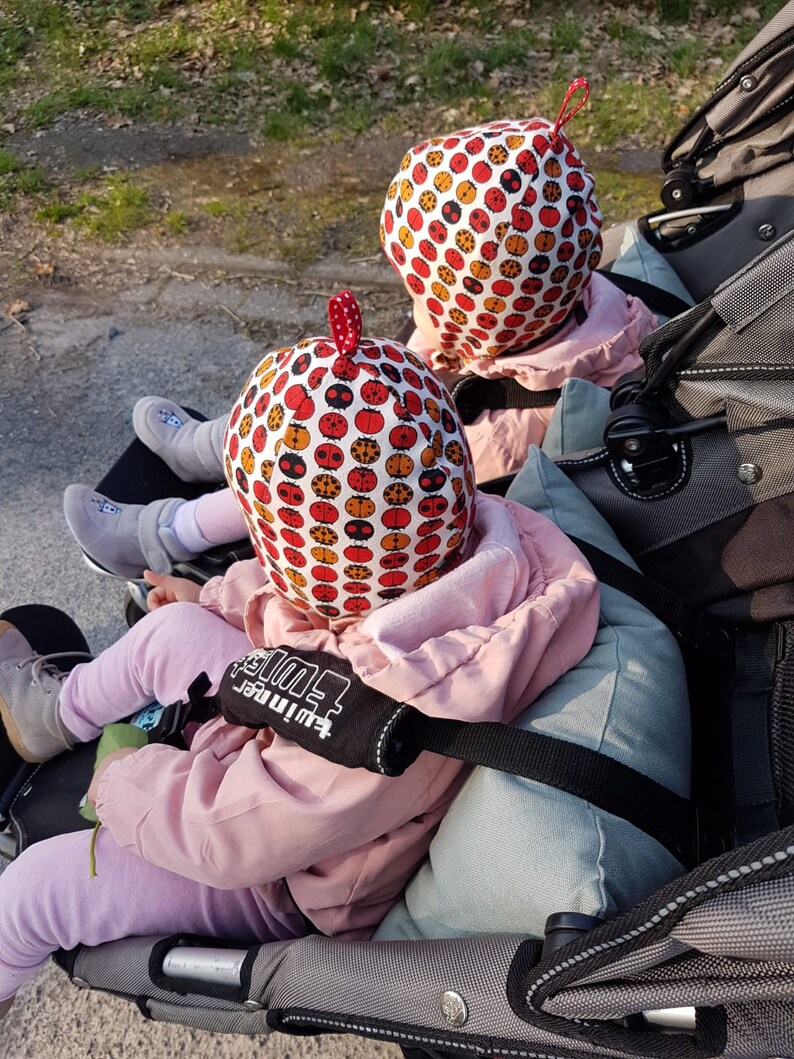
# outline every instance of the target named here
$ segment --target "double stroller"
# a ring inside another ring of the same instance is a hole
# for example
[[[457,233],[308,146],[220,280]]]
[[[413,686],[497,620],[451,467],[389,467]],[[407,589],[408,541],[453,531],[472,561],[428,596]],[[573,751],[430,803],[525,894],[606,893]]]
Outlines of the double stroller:
[[[406,1053],[572,1058],[581,1056],[771,1056],[794,1052],[794,649],[794,563],[790,543],[794,433],[794,8],[791,1],[738,59],[712,97],[666,150],[662,210],[609,235],[606,269],[615,282],[640,292],[670,319],[643,343],[644,373],[620,380],[609,397],[565,384],[543,453],[534,449],[518,475],[486,486],[544,512],[580,544],[602,582],[602,619],[592,652],[487,746],[484,733],[414,730],[416,741],[477,765],[438,832],[429,857],[370,943],[344,943],[322,936],[243,947],[232,939],[134,938],[59,954],[56,959],[76,983],[130,998],[148,1018],[237,1034],[345,1032],[399,1044]],[[87,746],[33,771],[0,747],[1,805],[9,851],[83,822],[74,811],[89,774],[94,749]],[[83,650],[81,633],[58,613],[19,607],[11,617],[38,649]],[[176,705],[161,716],[157,738],[177,739],[183,718]],[[200,579],[220,570],[230,557],[212,554],[185,571]],[[146,600],[131,593],[127,604],[130,621]],[[174,483],[146,477],[147,488],[168,490]],[[489,390],[482,401],[510,400]]]

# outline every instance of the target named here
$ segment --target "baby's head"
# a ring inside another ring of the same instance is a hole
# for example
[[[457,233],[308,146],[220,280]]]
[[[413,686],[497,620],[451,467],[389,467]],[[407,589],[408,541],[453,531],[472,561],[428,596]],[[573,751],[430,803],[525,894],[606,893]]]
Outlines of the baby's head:
[[[463,558],[475,518],[476,498],[472,462],[465,434],[449,394],[419,358],[397,342],[361,338],[361,315],[353,296],[346,290],[328,303],[333,338],[310,338],[268,354],[252,373],[232,411],[224,442],[226,476],[246,519],[255,550],[276,591],[298,607],[331,618],[362,614],[434,581]]]
[[[516,351],[547,336],[569,317],[601,256],[601,214],[594,196],[594,178],[561,128],[588,98],[566,113],[565,108],[573,93],[588,84],[581,78],[572,84],[555,124],[541,118],[522,121],[498,121],[423,142],[405,154],[398,173],[389,188],[381,218],[380,239],[385,252],[414,301],[416,324],[437,353],[434,366],[454,371],[467,361]]]

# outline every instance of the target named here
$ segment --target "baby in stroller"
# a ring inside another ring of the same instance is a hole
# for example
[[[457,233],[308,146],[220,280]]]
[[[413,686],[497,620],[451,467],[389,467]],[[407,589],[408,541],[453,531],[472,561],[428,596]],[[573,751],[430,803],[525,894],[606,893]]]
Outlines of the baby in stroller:
[[[465,427],[479,483],[519,470],[531,444],[540,444],[553,411],[553,401],[535,402],[569,378],[585,379],[607,389],[622,375],[641,366],[637,348],[657,322],[645,305],[595,272],[601,253],[601,219],[592,175],[562,129],[588,97],[587,81],[574,80],[554,124],[544,119],[495,122],[422,142],[406,154],[385,198],[380,231],[383,248],[410,295],[417,327],[407,344],[438,371],[517,382],[524,396],[520,407],[485,410]],[[228,491],[209,492],[194,500],[169,497],[141,506],[119,503],[77,483],[67,488],[63,504],[68,525],[81,547],[101,568],[127,578],[141,578],[144,567],[162,573],[216,545],[238,540],[246,534],[237,505]],[[168,398],[146,397],[135,406],[133,421],[137,436],[185,481],[217,482],[223,479],[222,442],[226,417],[201,424]],[[569,99],[581,89],[585,96],[568,111]]]
[[[26,761],[46,761],[152,700],[179,700],[202,669],[216,686],[227,667],[255,648],[260,659],[282,646],[321,651],[347,660],[362,684],[435,715],[507,722],[589,651],[598,616],[598,584],[576,547],[551,522],[518,504],[477,493],[466,436],[448,394],[418,357],[395,342],[362,338],[357,304],[347,291],[330,304],[334,339],[310,338],[266,356],[252,373],[229,417],[224,440],[225,473],[257,554],[201,588],[179,577],[158,578],[157,606],[115,645],[65,675],[7,622],[0,623],[0,713],[8,740]],[[66,834],[30,846],[0,876],[0,1002],[4,1013],[18,988],[57,950],[129,936],[178,931],[253,940],[289,939],[313,931],[349,939],[368,939],[425,854],[436,826],[466,777],[462,763],[425,752],[398,778],[347,769],[313,755],[267,728],[247,729],[219,717],[202,724],[186,751],[157,743],[107,756],[98,769],[89,792],[103,826],[96,837],[97,877],[89,878],[89,832]]]

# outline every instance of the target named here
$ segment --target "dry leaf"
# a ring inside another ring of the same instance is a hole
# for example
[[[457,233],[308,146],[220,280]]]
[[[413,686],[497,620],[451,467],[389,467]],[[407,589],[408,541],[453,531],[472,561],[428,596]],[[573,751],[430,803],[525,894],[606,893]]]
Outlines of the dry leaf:
[[[5,308],[5,314],[10,317],[15,317],[30,310],[30,304],[26,301],[18,299],[9,303]]]
[[[39,277],[52,276],[55,270],[55,266],[53,262],[49,261],[40,262],[36,261],[33,266],[35,274]]]
[[[129,118],[122,115],[115,115],[108,118],[106,122],[107,127],[111,129],[118,129],[124,127],[131,126],[133,121]]]

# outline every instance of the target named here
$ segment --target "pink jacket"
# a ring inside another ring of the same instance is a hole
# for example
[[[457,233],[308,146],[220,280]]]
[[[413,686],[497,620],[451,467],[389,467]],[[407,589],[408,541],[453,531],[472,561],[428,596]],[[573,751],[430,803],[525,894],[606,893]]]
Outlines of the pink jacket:
[[[216,718],[201,727],[186,753],[154,744],[110,766],[100,784],[97,810],[117,842],[162,867],[222,889],[257,887],[268,901],[283,877],[300,910],[325,934],[365,939],[393,904],[427,850],[434,830],[465,777],[466,768],[456,761],[424,752],[402,777],[390,778],[333,764],[264,729],[256,732]],[[547,518],[507,501],[480,494],[473,555],[458,568],[418,592],[399,599],[365,617],[327,623],[317,615],[300,611],[270,590],[257,560],[239,563],[204,587],[200,603],[247,631],[253,646],[319,649],[347,658],[362,681],[431,715],[508,722],[590,650],[598,619],[598,583],[577,548]]]
[[[488,378],[514,378],[531,391],[558,389],[568,377],[582,378],[604,387],[610,387],[623,374],[641,367],[642,363],[637,351],[642,339],[656,327],[656,318],[640,300],[625,294],[603,276],[594,272],[581,300],[588,317],[581,325],[572,318],[565,328],[543,343],[524,353],[474,361],[467,364],[463,374],[475,374]],[[550,406],[542,408],[489,410],[482,413],[466,430],[474,461],[477,480],[482,482],[516,472],[523,465],[530,444],[540,445],[554,409]],[[421,356],[428,360],[428,348],[416,331],[407,344]]]

